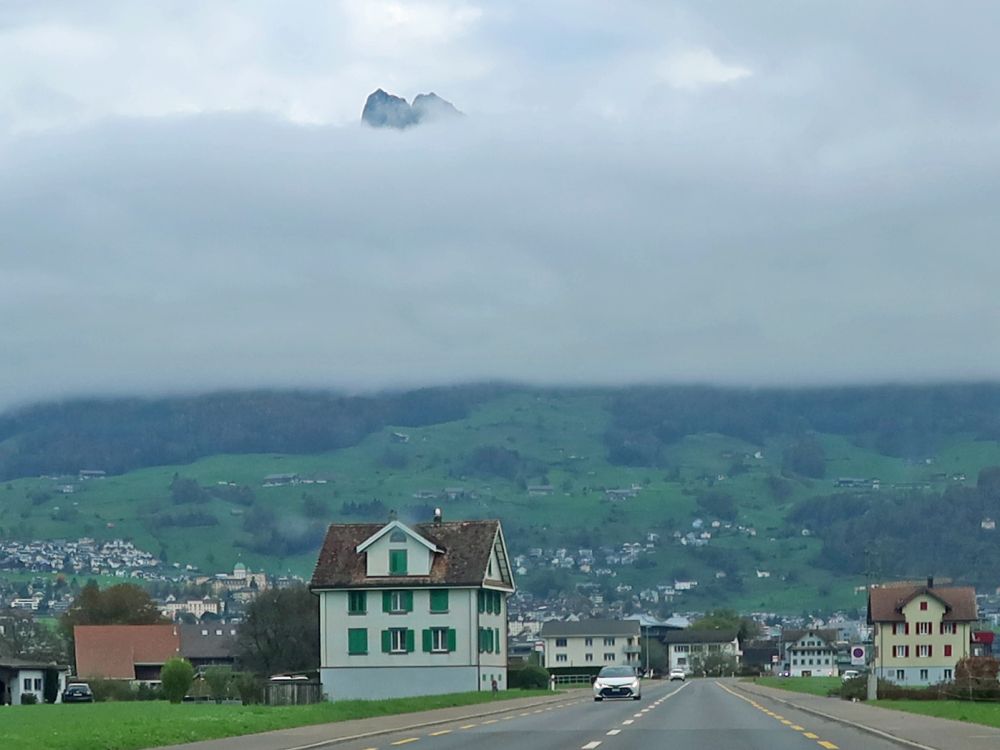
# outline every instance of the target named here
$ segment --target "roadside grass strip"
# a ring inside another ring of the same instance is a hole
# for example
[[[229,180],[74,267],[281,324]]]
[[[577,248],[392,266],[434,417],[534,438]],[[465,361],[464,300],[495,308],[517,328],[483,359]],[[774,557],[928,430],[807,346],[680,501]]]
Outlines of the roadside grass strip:
[[[803,737],[815,741],[826,750],[840,750],[837,745],[828,741],[822,740],[814,733],[807,731],[801,726],[772,711],[767,709],[755,701],[736,692],[719,682],[715,682],[715,685],[731,695],[745,702],[762,713],[778,721],[781,725],[786,726],[794,731],[801,733]]]
[[[435,709],[467,706],[503,711],[500,706],[510,698],[541,697],[539,691],[510,690],[498,696],[480,692],[375,701],[339,701],[300,706],[281,706],[194,704],[172,705],[164,701],[95,703],[86,705],[67,705],[7,706],[3,710],[0,746],[29,750],[132,750],[253,734],[297,727],[420,712]]]

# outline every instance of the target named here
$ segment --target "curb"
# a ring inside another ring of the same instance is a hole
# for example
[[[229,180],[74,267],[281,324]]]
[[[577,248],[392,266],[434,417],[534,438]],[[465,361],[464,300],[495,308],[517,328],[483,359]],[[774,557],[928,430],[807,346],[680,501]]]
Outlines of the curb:
[[[939,749],[926,745],[862,724],[826,713],[813,708],[803,706],[788,700],[749,689],[741,683],[736,683],[735,687],[746,693],[789,706],[806,713],[848,726],[858,730],[878,737],[902,746],[919,750],[937,750]]]
[[[285,748],[282,750],[312,750],[346,742],[389,734],[414,730],[502,714],[525,709],[526,707],[542,706],[566,700],[568,698],[564,695],[559,698],[552,698],[525,706],[511,707],[480,712],[452,718],[440,719],[399,727],[388,728],[328,739],[312,743]]]

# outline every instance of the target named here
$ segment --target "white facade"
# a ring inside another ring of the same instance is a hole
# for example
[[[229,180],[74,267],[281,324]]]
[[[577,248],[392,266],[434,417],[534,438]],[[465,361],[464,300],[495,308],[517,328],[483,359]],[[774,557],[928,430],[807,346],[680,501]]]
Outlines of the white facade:
[[[679,636],[677,641],[667,644],[669,669],[683,669],[687,675],[697,671],[701,663],[714,657],[731,657],[738,662],[742,655],[738,640],[735,636],[730,640],[708,641],[693,638],[684,643],[683,636]]]
[[[784,665],[792,677],[812,676],[836,676],[840,673],[837,664],[837,649],[834,644],[815,633],[811,632],[805,634],[793,641],[785,644]]]
[[[499,522],[471,522],[477,525],[493,523],[497,533],[488,542],[490,549],[480,549],[472,556],[481,566],[475,584],[450,582],[440,571],[449,568],[448,552],[468,558],[470,550],[461,548],[461,529],[448,528],[448,549],[441,548],[416,531],[394,520],[357,545],[356,555],[364,555],[362,585],[325,587],[315,575],[312,589],[320,598],[320,676],[327,699],[377,699],[486,690],[507,688],[507,597],[514,592]],[[329,533],[324,551],[339,532],[334,525]]]
[[[352,613],[349,608],[351,594],[347,591],[320,592],[321,678],[327,697],[334,700],[348,697],[372,699],[482,690],[490,690],[495,678],[500,689],[506,689],[507,643],[507,592],[491,589],[440,588],[436,589],[375,589],[353,590],[355,597],[365,597],[365,611]],[[384,611],[384,596],[395,591],[412,595],[412,610],[406,611],[409,602],[403,601],[403,611]],[[431,591],[447,593],[447,611],[431,611]],[[479,599],[493,600],[480,611]]]
[[[570,636],[545,638],[544,665],[547,669],[554,668],[588,668],[628,664],[639,667],[641,649],[639,636],[595,636]]]

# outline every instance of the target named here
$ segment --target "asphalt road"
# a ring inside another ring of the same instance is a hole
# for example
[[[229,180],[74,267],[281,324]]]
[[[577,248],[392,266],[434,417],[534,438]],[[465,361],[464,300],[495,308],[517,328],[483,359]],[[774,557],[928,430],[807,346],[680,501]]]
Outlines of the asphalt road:
[[[596,750],[648,750],[663,748],[678,750],[807,750],[822,749],[899,750],[897,745],[843,725],[783,707],[743,693],[720,681],[694,680],[686,684],[646,682],[642,701],[595,701],[576,698],[552,705],[486,718],[336,744],[336,748],[346,750],[419,750]]]

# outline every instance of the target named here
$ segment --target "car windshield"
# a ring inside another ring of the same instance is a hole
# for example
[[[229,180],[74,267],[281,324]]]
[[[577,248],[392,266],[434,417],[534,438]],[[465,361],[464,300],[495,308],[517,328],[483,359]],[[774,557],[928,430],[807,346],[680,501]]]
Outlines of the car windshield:
[[[634,670],[630,667],[603,667],[598,676],[606,678],[611,678],[630,677],[634,676]]]

